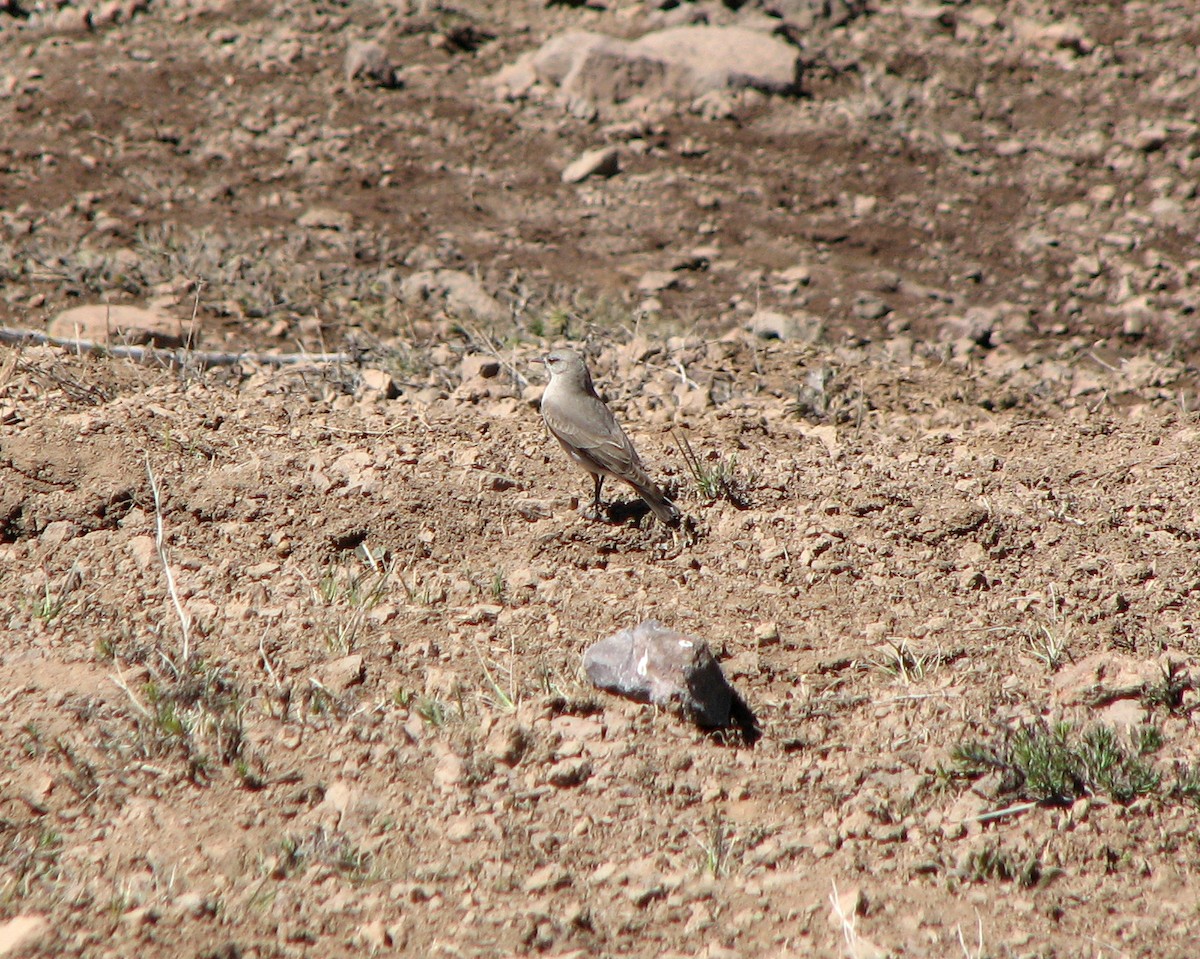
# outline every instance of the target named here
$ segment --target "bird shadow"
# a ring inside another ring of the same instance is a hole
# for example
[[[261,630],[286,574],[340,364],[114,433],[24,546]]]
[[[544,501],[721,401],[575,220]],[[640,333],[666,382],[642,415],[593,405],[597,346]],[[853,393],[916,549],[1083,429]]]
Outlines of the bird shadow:
[[[601,504],[599,511],[590,506],[583,510],[583,516],[588,519],[614,526],[627,525],[631,523],[641,524],[652,512],[649,506],[639,498],[630,500],[619,500]],[[694,525],[689,517],[684,514],[673,524],[661,524],[671,528],[678,528],[683,523]]]
[[[651,512],[648,505],[639,499],[614,501],[601,504],[599,510],[591,507],[584,510],[585,517],[612,525],[623,525],[628,523],[632,520],[640,521]]]

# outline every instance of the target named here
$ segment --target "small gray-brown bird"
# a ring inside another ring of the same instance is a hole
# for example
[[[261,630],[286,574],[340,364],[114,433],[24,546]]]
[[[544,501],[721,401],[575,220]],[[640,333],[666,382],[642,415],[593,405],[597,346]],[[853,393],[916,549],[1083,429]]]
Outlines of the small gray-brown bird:
[[[631,442],[609,409],[596,393],[589,371],[582,357],[572,350],[558,348],[541,359],[550,375],[550,381],[542,397],[541,408],[546,425],[573,463],[593,476],[595,486],[593,510],[599,512],[602,483],[607,476],[620,480],[633,488],[662,522],[672,526],[679,521],[680,513],[649,476]]]

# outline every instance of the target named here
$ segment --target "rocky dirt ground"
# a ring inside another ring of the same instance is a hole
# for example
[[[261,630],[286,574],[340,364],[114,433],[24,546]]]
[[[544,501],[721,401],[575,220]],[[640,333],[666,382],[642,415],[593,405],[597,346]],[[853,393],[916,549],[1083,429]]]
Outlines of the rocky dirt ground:
[[[167,366],[25,342],[0,347],[0,955],[252,957],[335,955],[1188,957],[1200,935],[1200,746],[1193,717],[1200,603],[1197,363],[1200,24],[1192,4],[854,2],[371,4],[126,0],[92,6],[9,1],[0,7],[0,326],[71,336],[60,311],[86,304],[143,306],[214,355]],[[580,99],[548,84],[506,93],[492,78],[571,28],[629,38],[687,23],[765,31],[792,46],[803,70],[798,88]],[[580,517],[591,483],[570,468],[540,422],[538,354],[565,342],[587,350],[598,385],[690,519],[673,531],[630,509],[603,523]],[[589,643],[650,617],[707,640],[754,713],[762,735],[751,741],[592,690],[578,670]],[[597,175],[567,184],[563,169],[592,149],[612,148]]]

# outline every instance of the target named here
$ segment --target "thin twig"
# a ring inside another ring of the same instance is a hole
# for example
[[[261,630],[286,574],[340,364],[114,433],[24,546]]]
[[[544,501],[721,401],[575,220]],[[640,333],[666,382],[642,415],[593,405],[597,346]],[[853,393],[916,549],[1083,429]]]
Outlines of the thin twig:
[[[699,383],[689,377],[682,361],[676,357],[676,363],[681,381],[685,386],[698,390],[701,388]]]
[[[485,348],[480,352],[487,352],[497,360],[509,373],[522,390],[530,384],[528,378],[523,375],[518,368],[514,348],[512,359],[507,361],[502,354],[499,347],[488,334],[477,325],[463,323],[463,329]]]
[[[159,488],[147,455],[146,466],[154,503],[156,524],[155,546],[164,570],[169,594],[180,622],[183,638],[180,670],[186,667],[190,653],[190,615],[184,610],[176,588],[172,570],[168,561],[164,540],[164,527]]]
[[[983,959],[984,940],[982,924],[982,920],[977,909],[976,909],[977,931],[977,947],[973,954],[967,946],[960,923],[957,927],[957,935],[960,946],[962,949],[965,959]]]
[[[1039,807],[1040,802],[1028,802],[1010,806],[965,819],[963,822],[986,822],[1012,815],[1019,815]]]
[[[186,342],[193,345],[196,341],[196,328],[199,306],[201,292],[205,284],[203,279],[197,279],[195,287],[195,293],[190,325]]]
[[[18,360],[17,353],[13,352],[11,355],[0,368],[0,389],[4,388],[12,377],[17,365]]]
[[[702,476],[698,459],[691,445],[686,436],[672,428],[670,432],[675,439],[677,446],[696,482],[700,484]]]
[[[1106,362],[1102,359],[1093,351],[1089,350],[1085,355],[1092,360],[1105,369],[1116,374],[1120,372],[1118,368]]]
[[[79,354],[90,353],[169,367],[193,365],[203,368],[230,366],[243,362],[251,362],[269,366],[312,365],[347,363],[357,362],[355,356],[349,353],[291,353],[281,354],[246,352],[212,352],[117,344],[109,345],[87,340],[57,337],[35,331],[0,327],[0,342],[57,346]]]
[[[856,918],[852,915],[848,917],[843,908],[836,881],[832,881],[832,891],[830,895],[830,899],[834,916],[840,923],[848,954],[852,957],[857,956],[858,937],[856,926]]]
[[[885,699],[876,701],[876,705],[887,705],[907,701],[915,701],[939,698],[947,698],[958,697],[962,695],[958,690],[946,690],[936,692],[907,694],[899,695]]]
[[[148,709],[143,705],[129,687],[118,667],[117,676],[109,678],[116,686],[125,692],[138,712],[147,718],[153,718]]]
[[[271,680],[276,686],[280,685],[278,677],[273,667],[265,650],[264,641],[265,637],[265,633],[260,633],[258,650],[265,668]]]
[[[386,437],[406,429],[411,424],[405,423],[398,423],[392,426],[382,430],[350,429],[331,426],[324,424],[319,428],[323,431],[333,434],[369,438]]]

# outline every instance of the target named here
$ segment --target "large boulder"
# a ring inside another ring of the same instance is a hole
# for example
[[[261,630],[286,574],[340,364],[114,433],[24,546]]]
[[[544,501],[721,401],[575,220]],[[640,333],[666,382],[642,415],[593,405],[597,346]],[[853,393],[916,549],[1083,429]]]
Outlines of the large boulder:
[[[800,85],[801,68],[798,49],[776,36],[742,27],[697,25],[678,27],[652,32],[630,42],[588,31],[571,31],[558,35],[492,77],[499,94],[516,99],[532,95],[539,89],[554,92],[571,108],[616,105],[635,99],[690,101],[712,92],[750,88],[771,93],[797,93]]]
[[[186,345],[194,345],[196,331],[191,323],[154,311],[130,305],[89,304],[64,310],[52,319],[47,328],[48,335],[65,339],[79,339],[106,345],[147,345],[165,348],[176,348]]]

